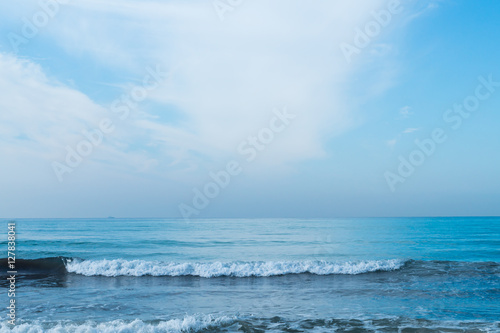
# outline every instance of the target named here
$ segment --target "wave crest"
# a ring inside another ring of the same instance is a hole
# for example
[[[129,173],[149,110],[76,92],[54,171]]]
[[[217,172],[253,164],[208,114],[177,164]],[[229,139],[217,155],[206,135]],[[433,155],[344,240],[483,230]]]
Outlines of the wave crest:
[[[127,322],[120,320],[116,320],[102,323],[88,322],[82,324],[68,323],[46,324],[48,323],[18,323],[11,331],[5,322],[0,324],[0,331],[4,332],[8,331],[18,333],[38,332],[61,333],[69,332],[73,333],[82,332],[100,332],[104,333],[119,332],[135,332],[142,333],[165,332],[172,333],[204,331],[208,329],[215,329],[231,325],[236,322],[236,317],[231,317],[225,316],[219,317],[215,317],[211,315],[195,315],[191,316],[187,316],[182,319],[174,319],[166,321],[161,321],[157,323],[148,323],[137,319],[131,322]]]
[[[188,263],[160,262],[137,260],[128,261],[123,259],[107,260],[79,260],[75,259],[66,261],[66,268],[68,272],[89,276],[107,276],[111,277],[122,276],[197,276],[207,278],[226,276],[235,277],[265,277],[282,275],[307,273],[319,275],[347,274],[352,275],[380,271],[390,271],[399,269],[405,264],[404,260],[395,259],[389,260],[376,260],[338,263],[322,261],[284,261],[276,262],[272,261],[262,262],[234,262]]]

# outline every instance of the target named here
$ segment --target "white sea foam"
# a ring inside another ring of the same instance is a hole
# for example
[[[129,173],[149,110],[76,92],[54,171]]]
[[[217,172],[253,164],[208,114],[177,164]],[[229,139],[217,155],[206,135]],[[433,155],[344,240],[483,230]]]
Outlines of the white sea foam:
[[[84,323],[64,322],[39,322],[41,321],[19,323],[12,328],[6,321],[0,321],[0,332],[25,333],[190,333],[219,331],[226,326],[232,332],[241,328],[239,319],[235,316],[216,316],[200,314],[201,315],[187,316],[182,319],[175,319],[151,323],[137,319],[130,321],[117,320],[99,323],[88,321]],[[499,322],[465,321],[425,321],[399,317],[383,317],[373,318],[383,322],[378,324],[372,319],[355,317],[353,318],[319,320],[316,327],[310,328],[311,321],[308,322],[308,331],[315,332],[332,332],[339,323],[343,326],[350,326],[351,320],[355,320],[358,326],[362,322],[363,328],[372,331],[385,331],[389,328],[394,330],[413,331],[440,332],[448,331],[459,332],[498,332]],[[300,321],[287,321],[287,326],[292,329],[296,327],[297,331],[303,331],[304,327]],[[247,319],[245,323],[255,324],[261,329],[266,327],[261,318],[255,322]],[[271,320],[271,325],[267,327],[270,331],[275,326],[273,318],[268,318],[267,326]]]
[[[397,259],[348,262],[307,261],[255,262],[227,262],[186,263],[160,262],[137,260],[129,261],[121,259],[114,260],[73,260],[65,264],[68,272],[89,276],[175,276],[198,276],[206,278],[223,276],[244,277],[262,277],[291,274],[309,273],[319,275],[347,274],[351,275],[379,271],[390,271],[400,269],[406,261]]]
[[[187,316],[182,319],[175,319],[153,323],[144,322],[138,319],[131,322],[119,320],[101,323],[87,322],[82,324],[70,323],[54,323],[54,324],[35,322],[36,323],[20,323],[12,328],[4,321],[0,323],[0,332],[27,333],[40,333],[44,332],[53,333],[126,333],[136,332],[139,333],[154,333],[158,332],[167,333],[196,332],[211,328],[212,329],[231,325],[236,321],[236,317],[231,317],[225,316],[219,317],[215,317],[211,315],[195,315],[193,316]]]

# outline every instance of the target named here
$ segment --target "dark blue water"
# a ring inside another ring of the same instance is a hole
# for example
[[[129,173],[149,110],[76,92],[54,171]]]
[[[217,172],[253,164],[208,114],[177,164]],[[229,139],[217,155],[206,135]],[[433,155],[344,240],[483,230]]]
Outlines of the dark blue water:
[[[500,332],[500,218],[367,218],[361,219],[236,219],[191,221],[162,219],[16,219],[17,247],[16,315],[17,323],[13,330],[7,323],[7,309],[0,331],[29,332],[331,332]],[[0,300],[6,307],[9,300],[5,291]],[[8,220],[2,220],[6,236]],[[8,271],[4,260],[2,272]],[[0,246],[7,248],[7,242],[3,241]]]

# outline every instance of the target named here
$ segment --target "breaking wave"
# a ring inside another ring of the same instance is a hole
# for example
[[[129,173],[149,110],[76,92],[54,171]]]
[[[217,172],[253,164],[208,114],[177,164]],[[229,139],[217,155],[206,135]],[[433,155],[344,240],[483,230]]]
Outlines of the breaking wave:
[[[226,276],[231,277],[264,277],[307,273],[319,275],[347,274],[351,275],[381,271],[390,271],[400,269],[406,262],[398,259],[386,260],[377,260],[350,262],[300,261],[290,261],[226,262],[188,263],[160,262],[137,260],[128,261],[123,259],[107,260],[88,260],[68,259],[66,263],[67,272],[90,276],[107,276],[111,277],[120,276],[197,276],[207,278]]]
[[[175,319],[153,323],[144,322],[138,319],[131,322],[116,320],[108,322],[98,323],[89,321],[81,324],[66,322],[62,322],[54,324],[41,322],[29,323],[19,323],[15,326],[11,327],[5,322],[0,323],[0,332],[28,333],[42,332],[55,333],[61,333],[98,332],[102,333],[123,332],[154,333],[158,332],[167,333],[194,332],[217,332],[220,328],[231,325],[236,321],[236,317],[231,317],[225,316],[217,317],[210,315],[194,315],[192,316],[186,316],[182,319]]]

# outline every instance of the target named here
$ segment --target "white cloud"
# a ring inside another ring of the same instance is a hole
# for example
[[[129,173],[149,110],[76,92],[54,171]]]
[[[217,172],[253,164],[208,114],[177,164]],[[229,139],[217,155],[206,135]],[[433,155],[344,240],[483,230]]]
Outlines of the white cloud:
[[[1,93],[0,104],[0,146],[3,151],[14,160],[20,156],[29,157],[36,157],[45,160],[53,158],[67,145],[72,143],[81,136],[81,131],[99,120],[99,114],[104,110],[82,93],[68,88],[58,82],[47,77],[39,66],[31,62],[0,53],[0,89]]]
[[[400,116],[404,118],[407,118],[413,115],[412,108],[409,106],[403,106],[399,111]]]
[[[149,99],[165,107],[162,114],[145,114],[140,110],[118,127],[96,154],[88,160],[120,168],[130,165],[134,170],[186,178],[195,170],[212,168],[235,155],[238,143],[268,124],[273,108],[286,106],[290,112],[297,115],[296,121],[274,141],[267,151],[255,162],[270,166],[284,166],[294,161],[323,156],[325,140],[350,128],[352,115],[345,99],[344,86],[355,68],[348,67],[338,45],[352,39],[354,30],[371,20],[370,11],[385,5],[385,1],[322,2],[256,1],[246,2],[228,14],[224,22],[220,21],[210,1],[99,1],[74,1],[64,7],[43,33],[71,56],[108,68],[121,69],[124,77],[142,77],[145,67],[158,64],[173,72],[166,85],[150,94]],[[105,107],[94,102],[82,93],[46,78],[38,65],[3,56],[3,71],[18,70],[4,74],[11,79],[2,81],[3,93],[3,107],[12,110],[12,115],[2,114],[2,120],[9,137],[11,151],[24,147],[47,162],[63,158],[65,145],[73,145],[81,138],[81,129],[94,127],[107,111]],[[164,121],[173,108],[183,115],[183,121],[175,124]],[[11,78],[26,77],[21,85],[15,87]],[[31,139],[30,143],[15,139],[24,135]],[[390,44],[379,44],[383,54]],[[386,86],[377,82],[377,91]],[[32,83],[32,89],[25,90]]]
[[[46,76],[41,67],[32,62],[0,53],[0,125],[0,151],[5,158],[2,167],[1,181],[12,181],[13,177],[23,183],[38,182],[53,182],[57,180],[50,165],[54,161],[64,163],[66,155],[66,147],[69,146],[75,149],[76,144],[85,138],[82,131],[91,131],[99,127],[100,120],[113,117],[109,110],[94,102],[81,92],[63,85],[59,82]],[[116,132],[105,137],[104,144],[100,145],[85,161],[89,163],[98,163],[110,166],[114,169],[122,169],[125,165],[127,169],[137,170],[144,169],[145,165],[154,165],[143,152],[123,152],[123,145],[134,141],[138,137],[136,133],[131,140],[124,125],[122,129],[117,125]]]
[[[400,140],[402,136],[403,135],[413,133],[421,129],[417,128],[407,128],[400,133],[393,139],[386,141],[387,146],[391,147],[389,148],[394,148],[395,146]]]
[[[408,24],[420,17],[427,14],[431,11],[436,10],[440,7],[440,3],[447,0],[430,0],[432,1],[422,2],[415,2],[413,5],[413,14],[407,16],[405,20],[405,24]]]
[[[396,145],[397,141],[397,139],[391,139],[393,140],[389,140],[386,142],[389,147],[392,148]]]
[[[339,47],[340,42],[352,39],[354,28],[365,24],[371,10],[378,7],[384,1],[326,2],[253,1],[245,3],[228,13],[225,21],[221,22],[210,2],[110,1],[80,1],[73,4],[75,10],[66,13],[60,27],[54,27],[52,33],[57,42],[76,52],[88,54],[98,61],[111,66],[121,66],[124,70],[137,72],[147,64],[158,63],[169,69],[176,68],[170,83],[161,90],[157,91],[150,97],[160,103],[173,105],[184,114],[187,121],[175,129],[179,138],[190,137],[173,142],[171,126],[154,120],[135,123],[142,129],[147,129],[164,147],[164,151],[176,155],[176,159],[191,158],[189,150],[216,160],[222,156],[234,154],[238,143],[267,123],[273,108],[287,106],[290,111],[298,115],[297,122],[270,147],[273,153],[267,157],[269,163],[279,164],[323,155],[324,137],[341,133],[351,125],[349,111],[345,106],[341,91],[350,73]],[[69,25],[80,28],[68,29]]]
[[[412,133],[419,130],[419,128],[408,128],[404,130],[403,133],[403,134],[407,134]]]

